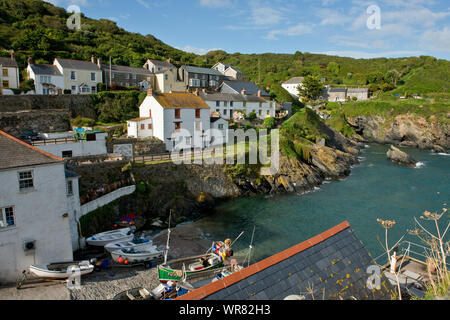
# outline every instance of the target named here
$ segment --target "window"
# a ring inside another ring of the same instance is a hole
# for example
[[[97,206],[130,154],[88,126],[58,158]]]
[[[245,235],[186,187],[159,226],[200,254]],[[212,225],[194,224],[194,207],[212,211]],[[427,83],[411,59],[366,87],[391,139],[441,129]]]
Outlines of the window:
[[[168,74],[165,74],[165,79],[167,82],[168,78]]]
[[[43,89],[43,95],[49,95],[49,89]]]
[[[197,121],[196,123],[195,121],[195,127],[196,131],[201,131],[202,130],[201,127],[201,123],[202,125],[201,121]]]
[[[31,171],[27,171],[23,172],[19,172],[19,187],[21,191],[34,188],[33,177],[33,172]]]
[[[230,101],[230,107],[234,107],[234,102],[232,101]]]
[[[96,73],[91,73],[91,80],[92,82],[96,82]]]
[[[206,87],[206,85],[207,81],[205,80],[201,80],[201,85],[202,87]]]
[[[193,87],[199,87],[200,85],[200,80],[198,79],[190,79],[189,81],[189,85]]]
[[[4,208],[0,208],[0,228],[4,228],[13,226],[15,225],[14,208],[15,207],[8,207]]]
[[[220,101],[216,101],[216,107],[220,107]]]
[[[175,131],[180,131],[181,129],[181,123],[177,122],[176,124],[175,122]]]
[[[71,86],[71,89],[72,93],[76,93],[76,86]]]
[[[137,75],[135,74],[133,74],[133,80],[136,80],[137,79]]]
[[[224,125],[223,124],[219,124],[218,127],[219,130],[223,130],[224,129]]]
[[[74,155],[73,154],[72,150],[67,150],[69,151],[62,151],[62,158],[70,158]]]
[[[195,112],[195,117],[198,118],[196,119],[201,118],[201,110],[200,109],[196,109]]]
[[[148,124],[148,130],[152,130],[152,124]]]
[[[224,113],[222,114],[227,115],[227,109],[224,109]]]
[[[70,181],[67,181],[66,187],[66,191],[68,196],[72,196],[73,194],[73,184],[72,180],[68,180]]]
[[[84,93],[89,93],[90,91],[89,87],[87,86],[81,86],[81,92]]]
[[[70,74],[70,79],[75,81],[76,79],[76,71],[71,71]]]
[[[8,69],[3,69],[2,72],[2,76],[4,77],[8,77]]]
[[[222,102],[224,103],[224,107],[228,107],[228,102],[226,101]]]
[[[2,80],[3,88],[9,88],[9,81],[8,80],[4,80],[3,82]]]
[[[180,109],[176,109],[175,112],[175,119],[180,119],[181,117],[181,110]]]
[[[247,107],[247,103],[245,100],[243,103],[243,107],[246,108]]]
[[[126,79],[129,80],[130,78],[130,74],[126,74]]]
[[[141,130],[145,130],[145,124],[141,124]]]
[[[49,76],[40,76],[40,82],[43,83],[51,83],[51,77]]]

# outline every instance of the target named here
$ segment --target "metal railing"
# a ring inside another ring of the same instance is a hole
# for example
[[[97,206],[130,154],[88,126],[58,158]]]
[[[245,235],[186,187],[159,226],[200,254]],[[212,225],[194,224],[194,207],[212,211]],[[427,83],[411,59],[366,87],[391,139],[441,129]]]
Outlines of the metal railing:
[[[32,141],[31,144],[33,146],[43,146],[47,145],[64,144],[76,142],[78,142],[81,140],[78,140],[73,137],[68,137],[64,138],[47,139]]]

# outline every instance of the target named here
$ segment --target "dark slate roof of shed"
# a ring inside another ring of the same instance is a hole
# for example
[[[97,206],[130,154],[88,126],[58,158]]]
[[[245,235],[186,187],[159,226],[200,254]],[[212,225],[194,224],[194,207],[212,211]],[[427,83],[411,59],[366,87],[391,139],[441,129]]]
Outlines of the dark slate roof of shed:
[[[63,159],[38,149],[17,138],[10,135],[0,129],[0,170],[46,164],[50,164],[63,162]]]
[[[266,96],[266,97],[270,96],[267,92],[260,88],[257,84],[253,82],[239,81],[224,81],[222,85],[222,86],[226,85],[231,88],[239,94],[241,93],[244,88],[246,91],[246,95],[257,95],[259,90],[261,90],[261,92],[262,96]]]
[[[224,76],[220,72],[214,69],[200,67],[184,65],[184,66],[181,67],[184,68],[187,72],[191,73],[206,74],[220,76]]]
[[[313,288],[315,300],[324,300],[355,299],[359,300],[376,299],[391,299],[393,289],[387,280],[382,276],[380,290],[371,290],[366,287],[368,276],[366,272],[368,267],[375,264],[367,251],[350,227],[347,221],[325,232],[251,266],[234,273],[229,276],[200,288],[178,298],[180,300],[282,300],[291,295],[302,295],[307,299],[314,299],[308,291],[308,287]]]
[[[345,88],[332,88],[327,91],[331,92],[347,92],[347,89]]]

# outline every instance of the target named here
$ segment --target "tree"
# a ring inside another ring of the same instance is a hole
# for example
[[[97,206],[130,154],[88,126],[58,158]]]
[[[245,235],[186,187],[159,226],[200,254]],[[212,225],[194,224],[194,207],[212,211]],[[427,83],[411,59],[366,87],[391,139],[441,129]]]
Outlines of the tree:
[[[299,91],[299,95],[311,100],[315,99],[319,96],[320,96],[324,87],[324,86],[319,77],[309,75],[304,78],[303,83],[303,87],[300,87],[298,91]]]
[[[269,118],[264,119],[263,123],[266,128],[269,129],[273,129],[275,126],[275,118],[271,117],[267,117]]]
[[[397,81],[400,79],[401,75],[397,70],[393,69],[387,72],[385,76],[385,80],[392,84],[396,87],[397,85]]]
[[[334,62],[329,62],[327,66],[327,70],[328,70],[335,75],[338,75],[340,71],[340,67],[338,63]]]

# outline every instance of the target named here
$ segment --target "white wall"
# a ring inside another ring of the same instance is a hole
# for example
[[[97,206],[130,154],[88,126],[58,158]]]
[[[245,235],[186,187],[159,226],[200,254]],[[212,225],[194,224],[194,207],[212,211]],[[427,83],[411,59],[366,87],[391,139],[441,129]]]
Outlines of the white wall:
[[[109,153],[107,152],[106,141],[107,133],[96,133],[96,141],[83,141],[68,143],[42,145],[42,146],[39,145],[35,147],[59,157],[62,157],[62,151],[72,151],[72,157],[84,156],[103,155]]]
[[[0,208],[14,206],[15,216],[15,227],[0,228],[0,282],[15,282],[19,274],[33,264],[46,264],[54,262],[73,261],[73,256],[69,217],[66,218],[62,216],[68,212],[66,189],[66,183],[63,163],[45,165],[26,168],[21,168],[21,171],[33,170],[34,176],[34,189],[25,193],[19,190],[18,175],[18,170],[0,171]],[[36,240],[36,250],[28,253],[24,252],[24,240]]]
[[[221,117],[228,120],[231,119],[230,114],[230,110],[234,110],[246,111],[248,116],[251,112],[255,112],[258,118],[263,119],[269,116],[271,117],[275,117],[276,110],[276,106],[274,101],[267,101],[262,103],[262,109],[259,102],[247,102],[245,108],[243,102],[237,101],[233,101],[233,107],[230,106],[230,101],[227,102],[227,106],[224,105],[224,101],[220,101],[220,105],[218,108],[215,101],[211,101],[207,100],[209,101],[205,101],[210,107],[214,111],[218,111],[221,115]],[[269,111],[269,115],[267,115],[267,111]]]
[[[80,249],[79,242],[78,222],[81,217],[81,208],[79,192],[79,179],[76,177],[66,179],[66,183],[71,180],[72,184],[73,194],[71,195],[66,193],[67,200],[68,206],[69,220],[71,236],[72,246],[73,251]]]
[[[36,75],[32,69],[30,65],[28,65],[27,70],[29,79],[33,79],[35,84],[35,94],[39,95],[43,95],[44,94],[43,89],[44,89],[41,82],[40,81],[40,75]],[[50,78],[50,83],[56,86],[55,90],[56,90],[55,94],[57,94],[58,89],[64,90],[64,78],[63,76],[59,76],[51,75]]]
[[[20,88],[19,87],[19,72],[18,68],[12,67],[8,67],[2,66],[0,70],[0,74],[2,74],[1,80],[4,81],[8,81],[9,83],[9,88],[14,89]],[[7,69],[8,71],[8,75],[7,77],[3,76],[2,69]]]

